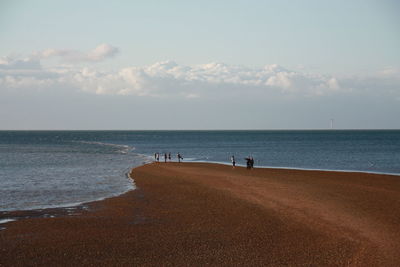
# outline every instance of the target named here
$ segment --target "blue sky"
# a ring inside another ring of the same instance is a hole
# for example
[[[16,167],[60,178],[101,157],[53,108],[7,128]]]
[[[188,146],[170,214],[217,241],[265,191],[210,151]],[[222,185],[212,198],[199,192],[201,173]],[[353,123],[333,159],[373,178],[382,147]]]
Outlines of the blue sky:
[[[333,117],[338,128],[400,128],[400,27],[400,2],[392,0],[372,1],[189,1],[3,1],[0,6],[0,129],[316,129],[329,127],[329,120]]]

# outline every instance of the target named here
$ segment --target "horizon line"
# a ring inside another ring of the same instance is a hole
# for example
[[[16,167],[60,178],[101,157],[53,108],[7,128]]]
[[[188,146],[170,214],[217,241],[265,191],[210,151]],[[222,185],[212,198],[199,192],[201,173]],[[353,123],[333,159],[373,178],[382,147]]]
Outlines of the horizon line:
[[[335,129],[327,128],[293,128],[289,129],[281,128],[281,129],[278,128],[274,129],[0,129],[0,132],[9,131],[348,131],[379,130],[400,130],[400,128],[333,128]]]

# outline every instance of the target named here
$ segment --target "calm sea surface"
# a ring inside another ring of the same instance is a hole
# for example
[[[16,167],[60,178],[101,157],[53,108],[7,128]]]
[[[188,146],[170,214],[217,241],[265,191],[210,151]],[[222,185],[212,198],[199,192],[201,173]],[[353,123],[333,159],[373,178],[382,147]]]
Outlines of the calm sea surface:
[[[67,206],[118,195],[136,187],[126,175],[131,168],[154,160],[154,152],[165,153],[171,152],[175,161],[178,151],[184,157],[184,161],[201,161],[229,163],[231,154],[235,156],[239,164],[244,164],[244,158],[250,155],[255,158],[255,166],[335,170],[346,170],[400,174],[400,130],[359,131],[0,131],[0,211],[30,209]]]

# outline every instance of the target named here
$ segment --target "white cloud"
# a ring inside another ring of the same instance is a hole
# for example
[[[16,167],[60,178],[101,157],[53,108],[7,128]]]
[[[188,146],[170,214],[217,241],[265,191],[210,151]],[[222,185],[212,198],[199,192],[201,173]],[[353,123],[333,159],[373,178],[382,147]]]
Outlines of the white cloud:
[[[280,72],[275,75],[269,77],[265,84],[268,86],[273,86],[280,87],[285,89],[293,87],[293,83],[291,81],[291,75],[293,78],[294,73]]]
[[[5,70],[10,69],[8,70],[25,69],[41,69],[40,60],[30,57],[28,57],[20,59],[9,57],[1,57],[0,60],[0,70]]]
[[[378,76],[379,75],[383,77],[395,77],[400,78],[400,69],[398,68],[390,67],[388,67],[378,72]]]
[[[118,49],[104,43],[85,55],[72,50],[46,50],[24,59],[12,59],[8,57],[0,59],[0,88],[13,89],[17,88],[32,89],[44,89],[59,86],[65,88],[69,87],[90,94],[113,95],[127,95],[161,97],[174,97],[197,98],[217,94],[239,95],[244,94],[259,94],[265,97],[276,94],[308,97],[326,95],[372,92],[379,91],[379,93],[399,97],[400,93],[400,71],[393,69],[387,69],[368,76],[336,77],[332,75],[324,75],[291,71],[276,64],[268,65],[261,68],[251,68],[240,66],[233,66],[221,63],[212,63],[190,66],[184,66],[172,61],[165,61],[142,67],[128,67],[112,72],[99,71],[91,68],[84,68],[77,70],[68,66],[59,66],[51,68],[43,68],[40,63],[40,59],[52,57],[58,57],[78,60],[97,61],[113,56],[117,53]]]
[[[335,78],[331,78],[328,82],[328,87],[333,90],[339,90],[340,88],[340,86],[338,80]]]
[[[89,52],[87,56],[87,60],[98,61],[115,56],[119,51],[119,49],[108,44],[102,44],[98,46],[90,52]]]
[[[31,57],[38,59],[36,60],[54,58],[58,58],[66,62],[75,62],[73,63],[82,62],[98,62],[106,59],[111,58],[118,54],[119,50],[118,48],[113,46],[109,44],[103,44],[99,45],[91,51],[87,52],[82,52],[77,50],[67,49],[48,49],[41,51],[33,53]]]
[[[49,87],[50,85],[54,84],[54,80],[50,79],[40,79],[33,77],[22,77],[6,76],[0,78],[0,85],[1,87],[10,88],[31,88],[35,89],[40,88],[40,89]]]

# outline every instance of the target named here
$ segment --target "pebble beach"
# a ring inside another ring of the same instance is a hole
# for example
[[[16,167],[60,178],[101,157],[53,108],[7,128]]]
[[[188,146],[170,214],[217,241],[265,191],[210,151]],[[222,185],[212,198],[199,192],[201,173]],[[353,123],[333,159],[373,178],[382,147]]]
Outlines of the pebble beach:
[[[0,266],[64,266],[97,266],[191,266],[195,265],[244,266],[399,266],[400,236],[400,180],[398,176],[350,172],[315,171],[279,169],[250,169],[207,163],[153,163],[135,168],[130,172],[137,188],[120,196],[84,204],[69,212],[64,208],[38,211],[13,211],[0,214],[0,220],[15,219],[1,225],[4,229],[0,231]]]

